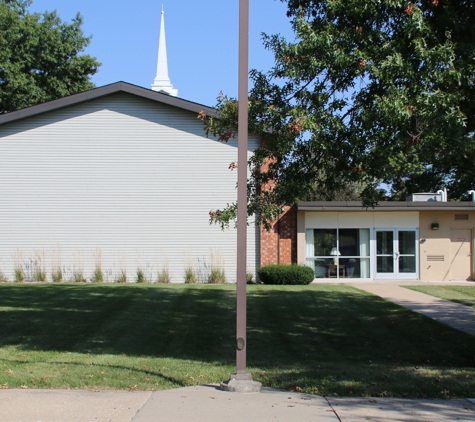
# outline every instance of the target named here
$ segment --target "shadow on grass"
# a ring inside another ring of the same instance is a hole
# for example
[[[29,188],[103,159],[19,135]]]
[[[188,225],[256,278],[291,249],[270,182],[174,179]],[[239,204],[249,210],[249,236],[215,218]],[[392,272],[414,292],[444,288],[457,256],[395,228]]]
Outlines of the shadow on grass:
[[[119,354],[142,356],[213,359],[222,356],[222,348],[232,349],[232,342],[228,334],[234,317],[232,307],[234,294],[231,289],[210,289],[176,286],[125,286],[91,285],[82,286],[66,285],[23,285],[19,286],[1,286],[0,313],[3,322],[0,327],[0,347],[14,345],[24,350]]]
[[[442,388],[433,380],[442,379],[448,386],[461,380],[460,371],[469,371],[468,384],[462,388],[470,390],[474,386],[475,338],[376,297],[346,286],[310,286],[300,287],[248,286],[248,363],[259,370],[271,371],[271,375],[263,374],[260,379],[264,384],[286,388],[297,385],[321,394],[337,390],[350,395],[373,388],[383,396],[387,385],[388,395],[401,394],[406,385],[434,383],[434,391]],[[186,359],[221,365],[233,365],[235,357],[235,286],[184,286],[162,285],[158,286],[76,285],[25,285],[0,285],[0,347],[13,346],[21,350],[50,351]],[[402,381],[396,394],[390,377],[399,377]],[[435,372],[446,370],[444,377]]]

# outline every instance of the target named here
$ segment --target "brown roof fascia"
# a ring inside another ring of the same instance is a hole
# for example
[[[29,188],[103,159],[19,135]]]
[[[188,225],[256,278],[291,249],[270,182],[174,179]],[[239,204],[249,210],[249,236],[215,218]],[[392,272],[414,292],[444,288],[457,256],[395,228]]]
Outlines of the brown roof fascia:
[[[123,92],[161,103],[193,112],[197,114],[203,111],[207,115],[213,117],[217,117],[218,113],[214,108],[151,90],[124,82],[117,82],[112,84],[75,94],[55,100],[50,101],[23,109],[0,115],[0,125],[1,125],[35,116],[86,102],[117,93]]]
[[[325,201],[312,201],[310,202],[298,202],[297,207],[298,211],[475,211],[475,202],[423,202],[389,201],[381,202],[373,208],[364,208],[362,202],[336,201],[331,202]]]

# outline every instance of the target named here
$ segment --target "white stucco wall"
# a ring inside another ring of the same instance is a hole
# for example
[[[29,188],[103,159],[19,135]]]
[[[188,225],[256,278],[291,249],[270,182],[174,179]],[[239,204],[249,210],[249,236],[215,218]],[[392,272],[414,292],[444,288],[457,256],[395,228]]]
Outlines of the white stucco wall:
[[[71,278],[74,269],[83,268],[85,276],[89,279],[94,269],[94,256],[99,250],[102,255],[102,267],[107,281],[113,281],[122,268],[126,269],[129,280],[134,280],[137,267],[142,268],[148,277],[155,279],[158,272],[167,265],[173,282],[183,282],[184,267],[191,265],[204,281],[209,273],[212,258],[223,261],[228,281],[235,281],[236,267],[236,231],[232,229],[222,232],[219,227],[209,225],[209,210],[223,207],[236,199],[237,172],[228,170],[229,163],[237,160],[237,138],[226,144],[205,137],[202,122],[191,112],[121,93],[0,127],[0,270],[13,280],[14,261],[20,257],[27,272],[31,270],[36,255],[44,255],[44,265],[50,280],[52,267],[60,257],[65,279]],[[253,271],[258,263],[258,231],[251,223],[248,234],[248,269]],[[258,138],[249,137],[250,151],[258,146]]]
[[[419,213],[414,211],[400,212],[362,211],[356,212],[305,212],[305,228],[393,228],[418,227],[419,223]]]

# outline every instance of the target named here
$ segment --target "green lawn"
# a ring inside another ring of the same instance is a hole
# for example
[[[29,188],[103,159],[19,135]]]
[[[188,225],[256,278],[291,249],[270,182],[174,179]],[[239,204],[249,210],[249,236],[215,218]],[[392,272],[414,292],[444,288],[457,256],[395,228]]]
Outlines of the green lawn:
[[[409,289],[423,293],[443,299],[455,302],[475,308],[475,286],[447,286],[449,285],[441,286],[402,286]]]
[[[131,389],[150,390],[219,382],[227,379],[235,364],[235,285],[148,285],[2,284],[0,288],[0,388],[48,388]],[[268,386],[323,395],[364,395],[414,397],[475,397],[475,338],[349,286],[312,285],[308,286],[276,286],[248,285],[248,368],[255,379]]]

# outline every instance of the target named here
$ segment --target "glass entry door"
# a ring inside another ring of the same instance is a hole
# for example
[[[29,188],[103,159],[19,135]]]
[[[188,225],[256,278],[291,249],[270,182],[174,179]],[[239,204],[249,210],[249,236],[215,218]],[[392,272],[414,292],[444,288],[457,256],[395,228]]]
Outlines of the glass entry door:
[[[416,244],[417,234],[415,229],[376,229],[376,279],[418,279],[417,262],[417,249]]]

